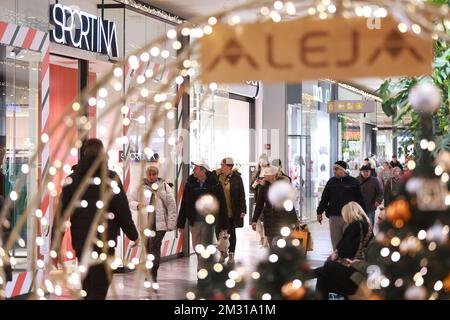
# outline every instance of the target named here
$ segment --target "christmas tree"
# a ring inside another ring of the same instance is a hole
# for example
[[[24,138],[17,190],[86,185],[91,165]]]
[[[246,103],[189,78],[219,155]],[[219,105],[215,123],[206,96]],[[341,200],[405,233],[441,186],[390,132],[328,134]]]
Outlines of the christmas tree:
[[[441,93],[434,85],[427,83],[421,83],[412,89],[409,98],[411,105],[421,116],[420,149],[415,151],[416,160],[411,160],[406,164],[410,172],[405,178],[399,189],[398,194],[389,205],[386,210],[386,219],[380,225],[380,231],[377,235],[375,244],[370,247],[368,254],[367,287],[382,299],[450,299],[450,253],[449,230],[450,214],[449,175],[450,169],[448,152],[442,152],[435,156],[436,140],[434,133],[434,125],[431,114],[440,105]]]
[[[251,295],[253,299],[274,300],[284,299],[291,300],[312,299],[314,294],[314,290],[307,281],[311,279],[312,273],[301,248],[300,240],[289,237],[285,238],[281,238],[277,241],[277,245],[270,250],[268,260],[260,263],[257,268],[257,271],[252,273],[252,277],[254,280],[254,286],[251,290]],[[288,227],[285,231],[289,232]]]

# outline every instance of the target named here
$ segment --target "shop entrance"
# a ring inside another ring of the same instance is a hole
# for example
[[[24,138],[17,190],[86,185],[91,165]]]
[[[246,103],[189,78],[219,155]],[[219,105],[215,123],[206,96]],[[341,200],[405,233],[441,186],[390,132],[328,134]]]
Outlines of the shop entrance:
[[[245,99],[240,100],[230,99],[227,92],[223,92],[212,95],[201,95],[200,93],[194,92],[191,102],[190,127],[190,160],[206,159],[212,170],[220,168],[220,163],[223,158],[232,156],[242,176],[243,181],[246,194],[247,212],[250,212],[249,203],[249,186],[248,184],[250,171],[249,166],[251,153],[250,150],[250,120],[251,114],[250,102]],[[247,214],[245,223],[248,224],[248,216]]]

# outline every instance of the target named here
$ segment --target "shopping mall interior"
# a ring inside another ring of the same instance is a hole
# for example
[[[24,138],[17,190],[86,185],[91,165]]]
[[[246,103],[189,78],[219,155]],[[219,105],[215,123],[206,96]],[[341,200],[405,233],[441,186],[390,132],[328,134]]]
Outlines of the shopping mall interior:
[[[13,300],[379,300],[450,300],[450,106],[450,1],[312,0],[271,1],[261,0],[0,0],[0,299]]]

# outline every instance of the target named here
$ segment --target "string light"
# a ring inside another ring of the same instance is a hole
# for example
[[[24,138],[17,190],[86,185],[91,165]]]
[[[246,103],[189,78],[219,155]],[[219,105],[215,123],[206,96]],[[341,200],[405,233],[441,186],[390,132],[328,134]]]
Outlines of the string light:
[[[170,56],[170,52],[168,50],[165,50],[161,51],[161,57],[165,59],[166,59]]]
[[[27,174],[29,173],[30,169],[28,164],[23,164],[21,167],[21,169],[22,173]]]
[[[177,34],[176,30],[172,29],[171,29],[167,31],[167,35],[168,39],[172,39],[176,38]]]
[[[275,1],[273,5],[273,6],[276,10],[280,10],[282,9],[284,5],[283,2],[279,1]]]
[[[123,71],[122,68],[118,67],[114,68],[114,69],[113,73],[115,77],[121,77],[123,75]]]
[[[269,257],[269,261],[272,263],[274,263],[278,261],[278,255],[274,254],[271,254]]]
[[[264,293],[262,296],[262,300],[271,300],[272,297],[271,296],[269,293]]]
[[[400,23],[399,25],[398,23],[398,28],[400,32],[405,33],[407,32],[408,28],[406,24],[404,23]]]
[[[160,49],[157,47],[152,47],[150,51],[150,54],[154,57],[158,56],[160,53]]]
[[[177,41],[175,41],[172,46],[173,48],[173,49],[177,50],[181,49],[182,45],[181,42]]]

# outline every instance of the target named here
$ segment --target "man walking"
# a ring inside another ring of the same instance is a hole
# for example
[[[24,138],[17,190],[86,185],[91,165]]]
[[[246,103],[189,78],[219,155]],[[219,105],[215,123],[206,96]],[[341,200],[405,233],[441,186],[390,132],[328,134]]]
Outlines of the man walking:
[[[110,190],[112,197],[105,211],[114,215],[105,220],[107,236],[106,243],[102,243],[101,247],[108,245],[107,255],[114,256],[115,241],[121,228],[131,241],[138,241],[138,232],[132,218],[127,198],[120,180],[116,173],[107,169],[107,181],[102,181],[102,166],[106,166],[106,156],[101,139],[88,139],[85,143],[83,149],[83,156],[75,170],[65,181],[72,181],[63,187],[60,202],[61,208],[53,226],[57,227],[65,224],[61,220],[64,213],[84,178],[98,157],[104,158],[93,175],[93,183],[89,184],[84,191],[70,219],[72,240],[72,245],[79,260],[83,257],[83,249],[92,225],[98,213],[98,209],[102,207],[100,192],[101,188],[107,189],[114,185],[114,190]],[[111,280],[107,272],[108,264],[106,260],[101,263],[90,266],[87,274],[82,284],[83,290],[87,292],[86,300],[105,300]],[[104,251],[96,245],[88,248],[89,252],[93,250],[100,254]],[[102,235],[98,232],[97,239],[103,239]],[[114,246],[109,245],[113,240]],[[52,230],[53,235],[56,227]]]
[[[317,219],[320,224],[323,218],[323,212],[330,219],[329,223],[331,240],[334,251],[335,250],[338,242],[342,237],[345,227],[345,223],[341,213],[342,207],[351,201],[357,201],[363,208],[365,208],[363,196],[361,194],[359,182],[356,178],[349,176],[347,172],[348,166],[345,161],[336,161],[333,166],[334,177],[330,178],[325,187],[319,204],[317,210]]]
[[[392,157],[392,161],[390,162],[390,166],[393,168],[397,167],[401,169],[402,173],[403,171],[403,166],[398,160],[396,155],[393,155]]]
[[[195,204],[200,197],[207,194],[214,196],[219,204],[219,210],[215,217],[216,231],[218,235],[220,231],[228,229],[228,220],[226,202],[224,192],[222,186],[214,173],[210,171],[206,161],[191,162],[194,166],[193,173],[188,179],[185,185],[178,218],[177,225],[178,229],[182,234],[187,219],[189,223],[193,246],[195,250],[197,245],[202,244],[202,239],[208,234],[207,226],[204,215],[197,211]],[[202,267],[199,253],[197,251],[198,263],[198,270]]]
[[[383,189],[379,182],[379,180],[371,175],[371,167],[368,165],[363,165],[360,170],[361,174],[358,178],[365,205],[366,211],[367,216],[368,216],[373,228],[375,217],[375,212],[378,206],[382,203],[384,194]]]

